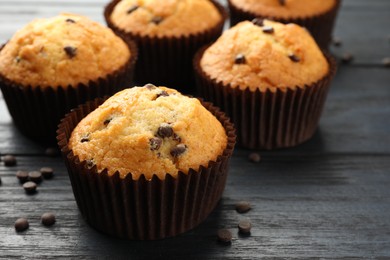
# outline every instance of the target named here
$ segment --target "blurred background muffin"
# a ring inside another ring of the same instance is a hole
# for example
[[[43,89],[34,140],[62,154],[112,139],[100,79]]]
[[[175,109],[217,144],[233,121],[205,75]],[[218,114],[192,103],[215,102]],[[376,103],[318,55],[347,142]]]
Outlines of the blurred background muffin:
[[[137,42],[140,52],[135,81],[141,85],[150,82],[175,88],[187,93],[194,93],[192,66],[192,58],[196,51],[202,46],[215,40],[221,34],[227,14],[223,6],[214,1],[204,0],[170,0],[166,1],[152,0],[141,1],[135,0],[114,0],[105,8],[105,18],[109,27],[113,29],[119,36],[129,36]]]
[[[231,27],[242,20],[251,20],[255,18],[269,19],[285,23],[295,23],[307,28],[322,49],[327,49],[332,39],[332,33],[341,0],[228,0],[230,15]]]
[[[283,24],[266,20],[257,20],[253,22],[244,21],[224,32],[222,36],[212,45],[199,51],[194,60],[194,64],[201,96],[217,105],[231,117],[238,131],[238,142],[241,146],[254,149],[270,149],[294,146],[309,139],[315,132],[326,97],[327,91],[335,71],[335,65],[332,58],[324,56],[309,33],[300,26],[293,24]]]
[[[116,86],[131,86],[133,71],[137,54],[137,50],[133,42],[126,43],[109,29],[85,17],[71,14],[62,14],[52,18],[34,20],[18,31],[14,35],[4,46],[0,51],[0,85],[10,113],[16,126],[26,135],[42,141],[54,142],[58,122],[70,109],[85,101],[115,93],[120,89]]]

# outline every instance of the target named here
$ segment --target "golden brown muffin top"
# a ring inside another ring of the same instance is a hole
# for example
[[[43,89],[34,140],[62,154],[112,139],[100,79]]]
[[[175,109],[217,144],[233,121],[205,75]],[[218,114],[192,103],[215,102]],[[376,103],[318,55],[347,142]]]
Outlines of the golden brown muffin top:
[[[203,32],[217,25],[223,18],[216,7],[208,0],[122,0],[115,7],[111,15],[111,21],[118,27],[125,31],[144,36],[157,36],[161,37],[165,36],[172,37],[176,37]]]
[[[82,160],[86,160],[91,165],[96,165],[99,171],[107,168],[110,175],[118,171],[123,179],[130,172],[134,180],[138,179],[142,175],[149,179],[156,175],[163,180],[167,174],[177,176],[179,170],[187,174],[190,168],[197,170],[202,165],[207,167],[210,160],[216,160],[218,156],[222,154],[227,144],[227,136],[222,125],[197,99],[184,96],[175,90],[163,87],[158,87],[148,84],[143,87],[130,88],[117,93],[88,115],[78,124],[72,133],[69,143],[69,148]]]
[[[298,86],[302,87],[306,84],[311,84],[321,79],[328,73],[329,67],[326,59],[308,32],[303,28],[294,24],[289,24],[285,25],[280,23],[265,20],[257,23],[257,25],[248,21],[242,22],[224,32],[220,38],[206,50],[201,58],[200,63],[201,68],[209,77],[218,81],[222,81],[225,85],[229,84],[234,88],[238,87],[244,89],[248,88],[252,91],[259,89],[264,92],[267,88],[274,92],[278,89],[284,90],[289,87],[294,88]]]
[[[38,86],[45,87],[49,86],[56,87],[60,86],[65,87],[69,85],[75,86],[80,83],[86,84],[91,80],[96,80],[100,77],[104,77],[122,67],[130,58],[130,51],[126,44],[108,28],[82,16],[70,14],[62,14],[56,17],[45,19],[36,19],[17,32],[15,34],[0,52],[0,74],[14,82],[26,86],[30,85],[34,87]]]
[[[243,10],[263,16],[269,16],[289,19],[287,18],[308,17],[318,15],[325,13],[331,10],[336,4],[336,0],[230,0],[233,5]]]

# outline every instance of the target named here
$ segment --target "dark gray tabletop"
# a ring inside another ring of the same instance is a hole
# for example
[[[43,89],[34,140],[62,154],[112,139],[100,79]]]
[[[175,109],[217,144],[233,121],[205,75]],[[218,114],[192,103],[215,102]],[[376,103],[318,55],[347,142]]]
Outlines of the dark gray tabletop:
[[[263,159],[257,165],[248,161],[249,150],[236,149],[231,162],[231,170],[222,200],[207,220],[195,229],[176,237],[157,241],[128,241],[115,239],[101,234],[89,227],[82,218],[75,203],[66,169],[60,157],[54,158],[44,155],[45,147],[22,136],[13,125],[3,99],[0,97],[0,154],[15,154],[19,164],[14,167],[6,167],[0,162],[0,258],[77,258],[118,257],[134,259],[226,259],[291,258],[335,258],[390,259],[390,69],[382,65],[382,58],[390,56],[390,0],[344,0],[334,34],[342,39],[342,46],[331,48],[337,58],[348,52],[354,55],[353,63],[340,65],[329,95],[317,133],[310,141],[295,148],[260,153]],[[34,18],[53,16],[63,11],[84,14],[97,21],[104,23],[102,13],[105,0],[57,0],[0,0],[0,42],[4,42],[19,28]],[[38,193],[32,196],[26,195],[15,177],[16,170],[37,170],[44,166],[54,167],[56,177],[40,184]],[[229,247],[216,243],[216,233],[219,228],[227,228],[233,232],[233,241]],[[251,236],[243,237],[237,233],[238,220],[249,218],[253,226]],[[49,228],[40,225],[40,216],[47,211],[55,212],[57,219],[56,224]],[[18,217],[28,217],[31,227],[23,233],[15,233],[14,222]],[[247,199],[254,208],[246,214],[238,214],[234,209],[235,202]]]

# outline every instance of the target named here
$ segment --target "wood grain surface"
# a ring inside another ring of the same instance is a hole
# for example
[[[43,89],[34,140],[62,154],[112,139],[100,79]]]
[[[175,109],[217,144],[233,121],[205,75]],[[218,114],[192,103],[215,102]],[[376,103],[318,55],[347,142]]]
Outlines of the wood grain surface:
[[[339,15],[334,34],[342,40],[342,46],[331,49],[338,58],[348,51],[355,56],[351,64],[341,64],[329,94],[318,131],[310,141],[294,148],[273,151],[261,152],[262,160],[256,164],[248,161],[249,150],[236,149],[232,160],[228,181],[222,200],[207,220],[195,229],[176,237],[157,241],[130,241],[115,239],[99,233],[87,225],[78,211],[65,167],[61,158],[47,157],[44,152],[47,147],[30,140],[20,134],[13,124],[0,94],[0,154],[15,154],[19,163],[14,167],[6,167],[0,161],[0,258],[49,259],[97,259],[256,259],[305,259],[309,258],[332,259],[390,259],[390,70],[381,63],[382,58],[390,56],[390,0],[344,0]],[[95,20],[104,23],[102,11],[106,1],[100,0],[69,1],[29,0],[0,0],[0,42],[6,42],[18,28],[35,18],[53,16],[61,12],[73,12],[86,15]],[[55,171],[55,177],[40,184],[36,195],[26,195],[15,176],[17,170],[37,170],[44,166],[52,167]],[[229,247],[216,243],[216,233],[219,228],[226,228],[232,231],[233,241]],[[237,223],[243,218],[249,218],[253,225],[251,235],[244,237],[238,234]],[[57,221],[53,227],[45,227],[40,224],[40,216],[47,211],[56,213]],[[14,221],[20,217],[27,217],[31,227],[26,231],[18,234],[14,229]],[[234,209],[235,203],[241,200],[248,200],[254,208],[246,214],[239,214]]]

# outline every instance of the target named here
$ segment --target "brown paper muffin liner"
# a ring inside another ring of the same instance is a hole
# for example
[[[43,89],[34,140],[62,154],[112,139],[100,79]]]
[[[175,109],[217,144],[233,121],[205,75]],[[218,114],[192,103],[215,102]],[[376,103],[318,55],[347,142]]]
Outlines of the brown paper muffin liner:
[[[135,78],[135,82],[141,85],[152,82],[153,84],[165,86],[176,89],[183,93],[192,94],[195,92],[195,84],[192,67],[192,59],[197,50],[204,45],[214,41],[221,35],[223,29],[224,23],[228,16],[227,12],[223,6],[215,1],[210,1],[216,6],[223,18],[217,25],[206,31],[194,34],[186,35],[179,37],[152,37],[131,33],[119,28],[112,22],[110,17],[116,4],[121,0],[114,0],[105,7],[104,15],[107,24],[118,36],[123,37],[126,35],[136,41],[139,49],[139,60],[138,58]]]
[[[198,169],[191,169],[187,174],[179,172],[177,179],[168,174],[164,181],[155,176],[149,181],[143,175],[137,180],[133,180],[130,172],[125,178],[120,178],[118,172],[109,176],[106,169],[101,172],[97,171],[96,166],[89,169],[86,165],[86,161],[80,161],[68,147],[68,142],[72,132],[80,120],[102,103],[104,99],[96,99],[74,110],[63,119],[59,126],[57,139],[67,167],[76,201],[80,211],[87,222],[96,229],[104,233],[114,236],[128,239],[151,240],[173,236],[184,232],[193,228],[206,219],[221,198],[225,185],[228,172],[228,164],[234,148],[236,136],[233,125],[225,115],[217,108],[208,103],[203,102],[204,106],[221,122],[225,129],[228,137],[228,145],[216,161],[210,161],[207,167],[202,166]]]
[[[226,85],[209,77],[202,69],[200,65],[200,60],[207,46],[197,52],[194,61],[194,66],[198,89],[201,97],[208,101],[212,102],[229,116],[237,129],[237,144],[242,147],[253,149],[268,149],[285,148],[295,146],[307,140],[312,137],[318,125],[319,119],[324,106],[329,88],[336,71],[336,60],[328,54],[325,54],[330,68],[328,74],[318,81],[312,84],[273,92],[269,90],[263,91],[257,90],[252,92],[248,89],[242,90]]]
[[[26,136],[41,142],[56,144],[56,133],[57,127],[62,117],[73,108],[95,98],[113,94],[122,89],[132,86],[132,82],[136,60],[138,55],[138,51],[134,42],[127,40],[128,45],[131,53],[131,57],[127,63],[117,70],[103,78],[88,82],[88,84],[79,84],[75,86],[42,87],[40,86],[23,86],[0,75],[0,86],[9,111],[17,128]]]
[[[341,0],[336,0],[336,5],[330,10],[328,12],[310,17],[303,17],[287,19],[274,16],[264,16],[248,11],[246,11],[236,6],[229,0],[228,0],[228,4],[230,12],[230,25],[232,26],[242,21],[247,20],[252,20],[255,18],[259,18],[272,20],[287,24],[288,23],[294,23],[302,26],[308,29],[322,50],[323,49],[327,50],[332,39],[332,33],[338,11],[341,4]]]

